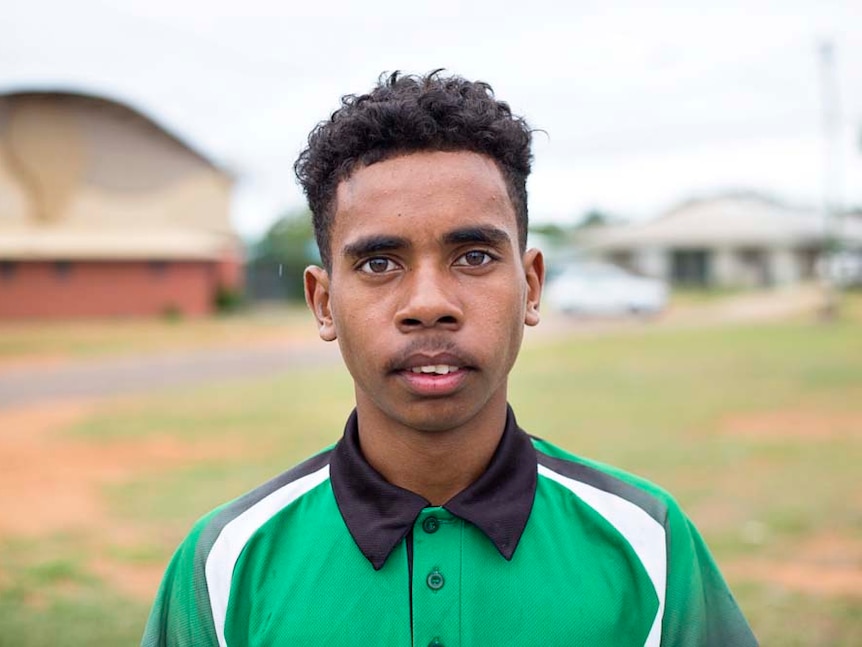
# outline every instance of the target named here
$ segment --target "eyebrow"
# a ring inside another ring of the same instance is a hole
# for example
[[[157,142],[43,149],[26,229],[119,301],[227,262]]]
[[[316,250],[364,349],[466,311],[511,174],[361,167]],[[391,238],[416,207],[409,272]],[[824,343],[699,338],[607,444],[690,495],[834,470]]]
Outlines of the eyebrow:
[[[388,252],[401,249],[405,249],[411,247],[410,242],[406,239],[401,237],[385,235],[373,235],[364,237],[345,245],[342,250],[343,255],[352,258],[359,258],[383,252]]]
[[[380,253],[409,249],[412,245],[409,240],[403,237],[379,234],[367,236],[346,244],[342,250],[344,256],[357,259]],[[448,245],[479,244],[499,246],[509,242],[511,238],[504,230],[489,226],[485,227],[464,227],[445,233],[442,238],[442,242]]]
[[[498,246],[509,242],[511,237],[503,230],[495,227],[487,226],[485,227],[467,227],[454,230],[446,233],[443,237],[443,242],[450,245],[456,245],[474,243]]]

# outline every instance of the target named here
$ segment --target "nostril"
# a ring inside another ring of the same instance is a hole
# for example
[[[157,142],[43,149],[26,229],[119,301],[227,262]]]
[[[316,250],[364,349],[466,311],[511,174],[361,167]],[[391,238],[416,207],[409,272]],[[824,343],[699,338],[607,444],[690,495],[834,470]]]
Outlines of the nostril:
[[[453,327],[458,325],[458,318],[455,316],[449,315],[445,315],[434,319],[429,319],[427,322],[421,318],[411,317],[407,317],[400,320],[400,326],[406,329],[431,327],[438,326]]]

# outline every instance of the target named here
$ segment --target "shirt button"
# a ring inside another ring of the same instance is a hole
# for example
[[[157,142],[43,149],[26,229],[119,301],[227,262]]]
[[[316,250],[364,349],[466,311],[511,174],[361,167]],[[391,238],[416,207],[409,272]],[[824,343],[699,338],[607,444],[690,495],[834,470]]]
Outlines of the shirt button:
[[[427,533],[432,534],[436,532],[440,527],[440,523],[436,517],[430,516],[424,520],[422,524],[423,530]]]
[[[442,588],[445,584],[445,580],[442,574],[439,570],[435,569],[429,573],[426,579],[427,586],[432,590],[436,591]]]
[[[434,638],[428,645],[428,647],[444,647],[444,643],[438,638]]]

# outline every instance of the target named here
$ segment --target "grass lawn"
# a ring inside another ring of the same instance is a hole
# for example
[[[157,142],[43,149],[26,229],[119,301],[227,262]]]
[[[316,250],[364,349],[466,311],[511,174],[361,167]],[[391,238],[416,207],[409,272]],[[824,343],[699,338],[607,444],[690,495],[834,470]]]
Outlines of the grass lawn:
[[[638,473],[671,490],[703,532],[763,645],[862,646],[862,487],[859,476],[862,459],[862,309],[854,299],[843,322],[828,327],[802,322],[675,330],[644,327],[642,331],[563,338],[526,347],[512,377],[511,398],[522,427],[576,452]],[[53,435],[66,456],[82,456],[80,477],[97,503],[80,523],[49,527],[35,535],[0,535],[0,646],[73,645],[96,647],[138,643],[156,579],[191,523],[212,506],[236,496],[337,439],[353,398],[345,370],[307,369],[287,377],[238,381],[210,387],[95,404]]]
[[[296,337],[307,339],[314,337],[314,327],[311,315],[305,307],[298,305],[280,306],[259,310],[241,311],[235,314],[195,319],[149,319],[81,320],[50,322],[0,322],[0,369],[6,363],[14,363],[23,360],[62,360],[156,351],[236,345]]]

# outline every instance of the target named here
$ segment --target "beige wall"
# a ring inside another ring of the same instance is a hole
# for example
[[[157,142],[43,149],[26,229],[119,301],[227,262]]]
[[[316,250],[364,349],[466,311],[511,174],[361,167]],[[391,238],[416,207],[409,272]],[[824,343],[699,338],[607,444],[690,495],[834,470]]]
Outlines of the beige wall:
[[[0,232],[11,226],[20,227],[28,224],[28,198],[20,181],[16,178],[8,164],[4,153],[2,140],[0,140]]]
[[[86,97],[47,94],[0,97],[0,231],[74,230],[83,234],[91,230],[119,230],[131,232],[152,229],[201,229],[230,236],[229,208],[231,184],[229,177],[138,113],[114,103]]]

